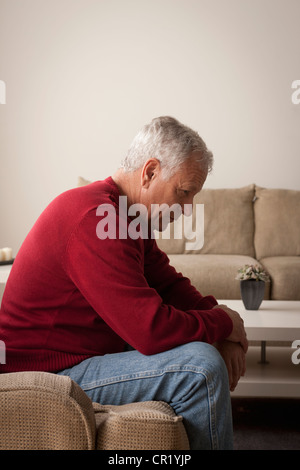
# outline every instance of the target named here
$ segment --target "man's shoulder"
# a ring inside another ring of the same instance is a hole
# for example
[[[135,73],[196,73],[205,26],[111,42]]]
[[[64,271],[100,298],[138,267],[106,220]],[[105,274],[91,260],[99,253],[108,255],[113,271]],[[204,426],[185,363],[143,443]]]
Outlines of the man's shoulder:
[[[67,190],[59,195],[49,204],[48,208],[51,210],[55,210],[72,214],[84,214],[91,210],[96,210],[99,205],[105,203],[109,203],[116,204],[118,197],[118,190],[111,178],[104,179],[93,182]]]

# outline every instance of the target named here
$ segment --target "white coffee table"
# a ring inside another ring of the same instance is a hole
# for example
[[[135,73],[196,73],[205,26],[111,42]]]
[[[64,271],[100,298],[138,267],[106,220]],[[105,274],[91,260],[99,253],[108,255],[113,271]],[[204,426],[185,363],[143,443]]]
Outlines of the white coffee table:
[[[261,342],[261,346],[250,346],[247,355],[247,370],[245,376],[241,378],[236,390],[232,394],[233,396],[278,397],[289,397],[300,398],[300,364],[292,363],[292,354],[296,351],[292,347],[293,340],[300,340],[300,301],[263,301],[259,309],[255,311],[246,310],[241,300],[218,300],[218,302],[238,311],[243,319],[248,339]],[[288,346],[266,346],[266,341],[272,341],[288,342]]]

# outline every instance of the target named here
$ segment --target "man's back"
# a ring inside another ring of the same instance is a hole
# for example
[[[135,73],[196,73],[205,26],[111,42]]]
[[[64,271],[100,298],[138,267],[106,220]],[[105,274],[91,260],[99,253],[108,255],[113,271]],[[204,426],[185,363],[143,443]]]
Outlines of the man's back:
[[[0,314],[0,336],[5,342],[7,350],[7,369],[14,368],[14,361],[16,369],[36,368],[44,370],[65,367],[65,361],[74,363],[72,341],[85,334],[82,330],[82,316],[86,315],[86,324],[90,330],[90,322],[103,323],[90,306],[69,276],[66,265],[69,240],[86,217],[94,218],[94,231],[91,235],[97,243],[96,230],[96,210],[99,204],[106,203],[115,204],[118,196],[118,191],[112,180],[109,178],[102,182],[96,182],[84,187],[73,189],[63,193],[52,201],[39,217],[24,241],[13,264],[3,297]],[[83,345],[81,354],[77,358],[88,357],[93,353],[88,345]],[[54,346],[63,353],[63,364],[56,364],[59,355],[50,349]],[[36,358],[33,366],[30,358],[35,349]],[[92,337],[86,342],[93,344]]]

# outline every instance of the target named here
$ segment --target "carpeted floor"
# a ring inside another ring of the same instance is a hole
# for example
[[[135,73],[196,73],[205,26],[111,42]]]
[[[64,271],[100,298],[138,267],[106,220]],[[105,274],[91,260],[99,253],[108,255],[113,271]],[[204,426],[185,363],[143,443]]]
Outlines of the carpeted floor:
[[[300,396],[299,400],[291,399],[274,399],[270,398],[264,399],[252,398],[233,398],[232,403],[234,434],[234,448],[237,450],[300,450]]]

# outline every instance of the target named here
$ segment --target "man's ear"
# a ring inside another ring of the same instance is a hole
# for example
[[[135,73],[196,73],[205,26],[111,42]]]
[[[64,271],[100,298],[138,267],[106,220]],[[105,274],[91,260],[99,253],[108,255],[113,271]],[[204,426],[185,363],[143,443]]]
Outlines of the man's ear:
[[[152,159],[147,160],[142,169],[141,176],[141,184],[144,188],[148,188],[153,180],[158,176],[161,170],[161,166],[159,161],[155,158],[150,158]]]

